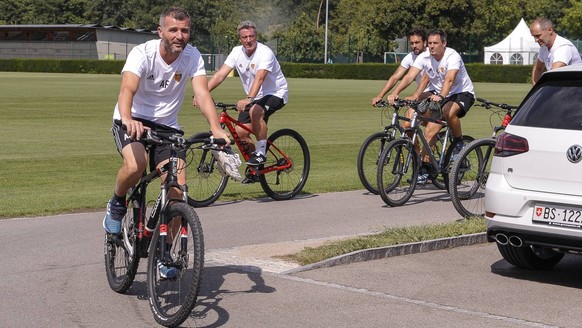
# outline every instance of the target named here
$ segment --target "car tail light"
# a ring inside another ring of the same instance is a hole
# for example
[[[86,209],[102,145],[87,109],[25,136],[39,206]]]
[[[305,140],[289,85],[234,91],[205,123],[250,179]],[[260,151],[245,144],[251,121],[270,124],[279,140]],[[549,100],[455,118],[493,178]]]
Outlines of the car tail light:
[[[528,143],[526,139],[522,137],[514,135],[504,132],[498,136],[495,148],[495,156],[502,157],[506,157],[515,155],[527,152],[529,149]]]

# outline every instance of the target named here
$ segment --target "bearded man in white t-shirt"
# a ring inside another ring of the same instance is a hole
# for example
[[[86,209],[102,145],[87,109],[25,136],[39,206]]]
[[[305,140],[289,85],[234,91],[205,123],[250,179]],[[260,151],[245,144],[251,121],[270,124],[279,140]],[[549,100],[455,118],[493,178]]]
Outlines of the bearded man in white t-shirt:
[[[543,72],[565,66],[582,63],[581,57],[577,49],[572,42],[558,35],[555,31],[552,21],[543,17],[534,20],[530,26],[530,32],[534,39],[540,45],[540,49],[538,59],[534,65],[532,71],[531,79],[533,84],[537,83]]]
[[[183,103],[186,87],[190,80],[202,112],[209,124],[213,137],[230,140],[228,134],[221,128],[218,115],[207,86],[207,81],[203,58],[198,50],[188,43],[190,39],[190,17],[187,12],[179,8],[171,8],[161,13],[158,30],[160,39],[148,41],[133,48],[128,55],[126,62],[122,70],[122,79],[117,103],[114,110],[112,130],[117,148],[123,159],[123,164],[118,172],[113,196],[107,206],[107,212],[103,221],[103,227],[109,234],[119,234],[121,230],[121,221],[126,212],[126,192],[139,181],[149,161],[144,144],[139,141],[145,129],[151,129],[161,133],[183,133],[178,126],[178,113]],[[157,168],[167,163],[170,155],[170,145],[154,146],[150,151],[150,157]],[[179,170],[178,181],[181,185],[186,183],[186,170]],[[185,153],[180,151],[181,165],[184,165]]]
[[[273,52],[269,47],[257,41],[256,25],[250,21],[243,21],[238,25],[237,30],[241,45],[234,47],[222,66],[211,78],[207,84],[210,92],[220,85],[233,69],[237,70],[247,97],[237,102],[237,108],[239,112],[238,121],[244,124],[251,129],[256,137],[257,143],[255,147],[249,132],[237,126],[237,132],[243,141],[246,152],[253,152],[246,165],[254,166],[263,165],[266,161],[267,131],[267,124],[269,116],[284,106],[288,101],[288,86],[287,81]],[[244,183],[251,181],[245,179]]]
[[[374,106],[401,80],[413,64],[417,57],[427,49],[427,36],[425,30],[418,28],[411,29],[408,34],[408,40],[411,51],[404,57],[397,68],[392,75],[391,75],[382,89],[376,97],[372,98],[371,103]],[[422,74],[419,74],[415,79],[418,87],[421,84]],[[417,90],[417,96],[423,91],[428,91],[423,88],[421,91]],[[426,88],[426,85],[422,86]]]

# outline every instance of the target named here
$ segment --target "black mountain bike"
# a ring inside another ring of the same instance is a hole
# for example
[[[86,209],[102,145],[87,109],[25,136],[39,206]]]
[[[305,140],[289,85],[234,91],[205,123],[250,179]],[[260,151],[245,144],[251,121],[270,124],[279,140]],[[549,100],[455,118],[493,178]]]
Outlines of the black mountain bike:
[[[412,195],[417,185],[417,180],[420,170],[421,161],[419,151],[415,145],[418,143],[427,150],[430,160],[429,178],[438,189],[445,189],[448,185],[449,172],[453,149],[457,146],[448,128],[437,135],[436,147],[430,147],[421,128],[421,122],[430,122],[439,124],[443,127],[447,127],[447,123],[441,118],[420,116],[428,110],[439,112],[441,106],[434,106],[429,100],[421,102],[408,101],[408,105],[415,110],[411,122],[411,127],[404,132],[401,137],[390,142],[380,154],[377,171],[377,183],[380,196],[387,205],[394,206],[400,206],[406,203]],[[464,134],[462,142],[467,143],[474,139]]]
[[[208,138],[207,134],[195,135],[186,140],[180,134],[167,136],[147,130],[143,139],[148,149],[152,145],[170,144],[172,149],[169,162],[164,166],[149,173],[145,173],[136,186],[130,189],[127,195],[127,213],[122,220],[122,230],[120,236],[106,233],[104,244],[105,267],[108,281],[112,290],[119,293],[125,293],[134,281],[140,258],[148,258],[147,269],[147,283],[150,307],[157,323],[169,327],[178,326],[187,319],[195,305],[200,286],[201,275],[204,263],[204,245],[202,228],[195,210],[187,202],[187,186],[178,184],[177,177],[178,171],[185,168],[179,167],[177,155],[178,150],[185,150],[195,144],[205,148],[216,148],[218,144],[225,144],[224,140]],[[146,215],[148,204],[146,197],[146,190],[149,183],[165,174],[167,175],[158,197],[148,215]],[[174,278],[162,278],[158,271],[159,265],[175,268],[179,274]],[[170,198],[170,189],[181,190],[181,198]]]
[[[466,145],[464,149],[459,153],[457,161],[452,165],[449,182],[449,190],[453,204],[458,213],[465,218],[476,217],[483,217],[485,213],[484,204],[485,187],[489,174],[495,148],[497,134],[505,128],[510,121],[517,106],[496,103],[477,97],[477,101],[481,102],[480,106],[492,111],[491,117],[497,117],[501,119],[500,126],[493,126],[493,132],[491,138],[486,138],[478,139]]]
[[[377,169],[379,156],[389,142],[400,137],[404,129],[400,124],[400,120],[409,121],[411,120],[405,116],[401,116],[399,112],[403,108],[408,109],[406,101],[400,100],[396,100],[394,104],[391,106],[394,110],[391,116],[391,124],[384,126],[383,131],[374,133],[364,140],[359,151],[357,159],[357,167],[359,179],[367,190],[374,194],[379,194],[377,183]],[[379,101],[375,106],[382,109],[382,116],[388,117],[388,112],[389,104],[385,101]]]

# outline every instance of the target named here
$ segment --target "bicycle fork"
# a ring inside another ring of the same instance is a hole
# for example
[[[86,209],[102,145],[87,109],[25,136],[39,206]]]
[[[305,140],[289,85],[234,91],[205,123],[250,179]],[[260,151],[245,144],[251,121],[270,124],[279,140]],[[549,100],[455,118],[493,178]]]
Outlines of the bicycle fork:
[[[187,261],[180,261],[183,257],[187,257],[188,237],[188,226],[186,220],[181,218],[179,227],[176,228],[177,222],[170,222],[169,211],[170,203],[167,196],[169,188],[167,189],[162,188],[156,204],[162,204],[157,206],[159,213],[157,214],[160,219],[159,222],[159,239],[158,244],[160,252],[160,261],[163,265],[175,267],[180,270],[183,269],[182,263],[187,263]],[[180,238],[179,249],[176,255],[172,256],[171,251],[173,240],[172,236],[176,234],[179,234]],[[187,197],[185,188],[181,187],[182,193],[184,197]],[[169,186],[174,185],[170,181]],[[155,211],[151,213],[154,215]]]

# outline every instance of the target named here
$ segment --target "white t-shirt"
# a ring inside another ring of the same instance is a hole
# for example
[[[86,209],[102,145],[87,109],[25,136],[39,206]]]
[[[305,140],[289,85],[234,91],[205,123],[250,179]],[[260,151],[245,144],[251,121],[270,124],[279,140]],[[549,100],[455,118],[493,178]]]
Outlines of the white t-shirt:
[[[263,69],[269,72],[263,82],[262,86],[257,95],[255,95],[255,99],[259,99],[267,95],[273,95],[282,99],[286,104],[288,100],[288,87],[286,79],[281,69],[280,65],[271,49],[265,45],[257,42],[257,47],[254,53],[248,57],[242,45],[234,48],[225,60],[224,64],[232,68],[236,68],[239,75],[246,94],[248,95],[255,77],[257,71]]]
[[[582,63],[580,55],[576,47],[572,43],[572,42],[556,34],[556,38],[550,50],[545,46],[540,47],[540,50],[538,58],[539,61],[543,62],[547,70],[551,70],[553,63],[558,62],[562,62],[567,65],[571,65],[575,64]]]
[[[159,52],[161,39],[148,41],[133,48],[128,56],[122,72],[131,72],[140,77],[138,89],[134,96],[131,110],[132,116],[179,129],[177,120],[179,111],[183,103],[186,86],[193,77],[206,75],[203,58],[198,50],[191,45],[187,45],[180,55],[172,64],[168,65],[161,57]],[[116,104],[113,119],[120,119],[118,104]]]
[[[461,57],[454,49],[446,48],[442,59],[438,61],[427,51],[418,56],[413,66],[425,72],[428,76],[430,80],[429,89],[439,92],[442,90],[443,82],[448,70],[458,70],[457,74],[450,91],[447,97],[458,93],[468,92],[474,95],[474,87],[465,67],[464,63]]]
[[[406,55],[402,60],[400,64],[403,68],[407,70],[411,67],[413,66],[413,64],[417,57],[422,55],[424,53],[429,51],[425,50],[424,52],[418,55],[414,54],[414,52],[411,52]],[[415,79],[417,85],[420,84],[421,80],[424,75],[424,71],[421,71],[417,76]],[[428,91],[430,84],[429,86],[423,91]]]

